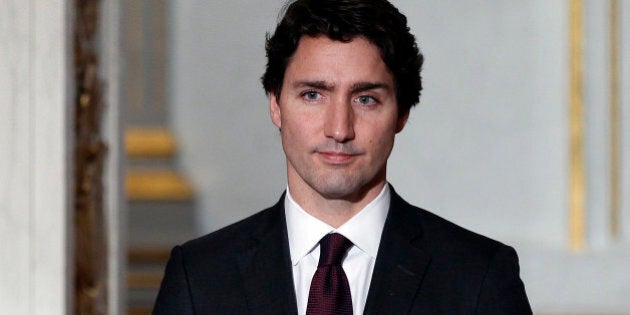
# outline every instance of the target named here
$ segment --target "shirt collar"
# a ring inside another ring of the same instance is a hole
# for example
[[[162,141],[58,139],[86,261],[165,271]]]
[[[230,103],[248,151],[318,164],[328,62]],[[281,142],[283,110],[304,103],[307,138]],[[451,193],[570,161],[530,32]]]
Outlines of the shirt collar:
[[[312,216],[303,209],[292,197],[288,188],[286,194],[284,203],[292,265],[297,265],[302,258],[309,254],[312,250],[316,248],[322,237],[329,233],[334,232],[340,233],[350,240],[356,247],[375,259],[377,254],[382,232],[389,208],[391,197],[390,187],[387,183],[383,188],[379,195],[348,221],[337,229]]]

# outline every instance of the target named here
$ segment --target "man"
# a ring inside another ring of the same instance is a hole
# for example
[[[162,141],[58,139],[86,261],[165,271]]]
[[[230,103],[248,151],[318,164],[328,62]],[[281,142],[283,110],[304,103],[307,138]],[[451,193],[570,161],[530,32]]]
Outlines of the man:
[[[411,107],[418,103],[421,88],[420,71],[423,59],[407,26],[405,17],[386,0],[298,0],[290,5],[274,33],[267,42],[268,63],[262,82],[269,96],[271,121],[279,128],[286,157],[288,188],[277,204],[242,221],[175,248],[172,253],[155,307],[156,314],[494,314],[532,314],[519,276],[518,258],[512,248],[466,230],[405,202],[386,181],[387,160],[393,147],[395,135],[404,128]]]

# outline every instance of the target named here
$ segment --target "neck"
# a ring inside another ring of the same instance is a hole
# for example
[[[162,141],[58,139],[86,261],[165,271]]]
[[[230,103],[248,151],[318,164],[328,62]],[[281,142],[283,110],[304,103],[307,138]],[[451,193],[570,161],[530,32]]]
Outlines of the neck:
[[[379,195],[386,182],[384,179],[375,182],[373,185],[369,185],[361,191],[349,196],[338,198],[328,198],[319,194],[318,192],[309,187],[306,189],[300,187],[300,185],[292,185],[289,180],[289,188],[293,200],[308,213],[320,220],[333,227],[338,228],[352,218]]]

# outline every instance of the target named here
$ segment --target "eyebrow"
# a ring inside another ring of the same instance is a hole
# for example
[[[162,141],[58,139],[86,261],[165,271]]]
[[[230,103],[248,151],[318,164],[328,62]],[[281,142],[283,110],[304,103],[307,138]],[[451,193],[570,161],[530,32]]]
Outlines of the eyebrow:
[[[293,87],[296,88],[308,87],[313,88],[329,91],[333,89],[333,86],[328,84],[327,85],[325,81],[298,81],[293,84]]]
[[[352,85],[351,90],[353,93],[371,90],[380,89],[390,91],[391,87],[387,84],[380,82],[359,82]],[[321,89],[326,91],[330,91],[334,89],[334,86],[326,83],[325,81],[298,81],[293,84],[293,88],[311,87],[309,88]]]
[[[390,91],[390,86],[384,83],[378,82],[361,82],[354,84],[352,87],[352,91],[356,93],[357,92],[367,91],[369,90],[382,89],[388,91]]]

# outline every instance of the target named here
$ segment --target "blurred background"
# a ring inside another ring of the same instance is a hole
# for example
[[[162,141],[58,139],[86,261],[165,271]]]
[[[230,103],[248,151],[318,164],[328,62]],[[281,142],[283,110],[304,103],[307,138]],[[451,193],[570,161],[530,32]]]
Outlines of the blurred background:
[[[398,135],[388,167],[390,184],[408,201],[471,230],[514,246],[519,254],[522,277],[535,314],[630,314],[630,91],[630,3],[622,0],[435,1],[391,0],[407,17],[425,59],[421,103],[412,111],[406,129]],[[102,10],[100,47],[105,68],[118,70],[102,73],[111,96],[104,138],[117,150],[110,151],[112,175],[104,182],[105,194],[121,194],[105,201],[109,235],[108,259],[119,261],[109,265],[109,300],[115,310],[132,314],[149,314],[171,247],[236,221],[275,203],[286,186],[285,163],[278,132],[269,119],[268,102],[259,80],[265,68],[265,33],[273,31],[284,0],[179,1],[135,0],[106,5]],[[14,159],[0,160],[0,166],[8,170]]]

